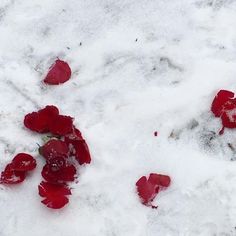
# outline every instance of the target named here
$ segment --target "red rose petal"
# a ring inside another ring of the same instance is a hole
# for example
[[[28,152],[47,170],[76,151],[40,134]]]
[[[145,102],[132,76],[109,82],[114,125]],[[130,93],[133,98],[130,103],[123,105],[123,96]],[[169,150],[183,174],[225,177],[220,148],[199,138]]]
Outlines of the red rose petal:
[[[69,149],[67,144],[66,143],[66,142],[56,139],[51,139],[45,144],[41,147],[40,148],[40,154],[46,159],[54,158],[58,156],[64,157],[67,158],[69,153]]]
[[[72,165],[61,168],[55,171],[54,168],[55,168],[54,166],[50,164],[46,164],[43,168],[43,169],[41,173],[44,179],[49,182],[52,183],[63,183],[69,181],[74,181],[76,172],[76,168]]]
[[[73,128],[73,118],[69,116],[58,115],[52,120],[51,121],[49,125],[49,129],[52,134],[57,135],[63,136],[72,132]]]
[[[51,67],[45,79],[44,80],[45,83],[52,85],[57,85],[63,83],[64,83],[70,79],[71,75],[71,70],[68,64],[68,63],[58,59]]]
[[[88,146],[85,140],[81,141],[77,141],[74,145],[75,153],[75,157],[77,161],[78,161],[80,165],[85,164],[89,164],[91,162],[91,158]]]
[[[148,205],[150,205],[153,200],[156,196],[159,190],[159,186],[158,186],[147,181],[147,178],[144,176],[142,176],[137,182],[136,184],[138,193],[141,199],[143,204]]]
[[[154,184],[164,187],[168,187],[170,184],[171,180],[169,176],[165,175],[158,174],[152,173],[149,175],[148,182],[149,182],[153,184]]]
[[[58,185],[49,183],[42,181],[38,187],[39,193],[40,196],[46,198],[40,202],[42,202],[44,204],[48,207],[54,209],[59,209],[65,206],[69,201],[66,195],[71,195],[71,192],[69,188],[68,190],[68,187],[64,185]]]
[[[211,110],[215,115],[216,117],[220,117],[222,113],[223,107],[224,104],[228,101],[234,97],[234,93],[230,91],[224,90],[220,90],[217,94],[213,101],[211,106]]]
[[[52,117],[54,117],[58,115],[59,115],[59,109],[55,106],[51,105],[47,105],[46,107],[38,111],[38,112],[40,115],[44,115],[45,116],[49,118],[47,119],[52,119]]]
[[[230,128],[236,128],[236,109],[231,110],[227,111],[226,111],[222,114],[221,119],[222,119],[222,123],[223,127]]]
[[[71,195],[71,192],[69,188],[65,185],[58,184],[54,184],[43,181],[42,181],[38,187],[39,189],[39,194],[41,197],[45,197],[57,195]]]
[[[166,175],[162,175],[154,173],[151,173],[148,179],[144,176],[141,177],[136,183],[137,190],[138,194],[144,205],[150,206],[153,208],[157,208],[157,206],[153,206],[151,203],[158,193],[160,189],[161,190],[163,189],[159,187],[167,187],[169,186],[171,181],[170,177]]]
[[[65,135],[64,139],[67,144],[67,145],[72,144],[73,144],[73,141],[79,141],[84,140],[80,131],[81,130],[79,130],[75,127],[73,125],[72,132],[66,135]]]
[[[23,171],[16,171],[11,168],[11,164],[8,164],[5,169],[1,174],[0,181],[0,183],[7,184],[17,184],[23,182],[25,178],[25,172]]]
[[[43,133],[49,132],[49,122],[50,124],[51,120],[54,120],[55,116],[57,116],[59,115],[59,111],[57,107],[53,106],[46,106],[46,107],[42,109],[37,112],[33,112],[26,115],[24,119],[24,123],[25,127],[31,130],[36,132]]]
[[[33,170],[36,166],[36,161],[31,155],[24,153],[18,153],[14,158],[11,163],[11,169],[15,170],[16,171],[29,171]]]
[[[67,197],[63,196],[56,196],[58,197],[51,198],[47,198],[41,201],[41,202],[49,208],[55,209],[59,209],[64,207],[69,201],[69,199]]]

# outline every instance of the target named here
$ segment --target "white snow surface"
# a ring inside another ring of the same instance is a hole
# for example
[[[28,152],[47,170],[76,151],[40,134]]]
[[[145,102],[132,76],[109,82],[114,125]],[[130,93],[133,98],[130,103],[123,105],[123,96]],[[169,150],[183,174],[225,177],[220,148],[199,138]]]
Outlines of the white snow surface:
[[[226,130],[223,136],[218,135],[221,125],[220,119],[214,117],[210,111],[211,102],[220,88],[236,91],[236,0],[230,0],[78,0],[0,0],[0,171],[19,152],[26,152],[36,156],[38,165],[37,169],[28,175],[25,182],[16,186],[0,186],[0,236],[176,236],[215,235],[230,236],[236,235],[236,152],[236,130]],[[23,125],[24,115],[49,104],[58,105],[62,114],[74,116],[76,126],[81,130],[89,145],[92,157],[92,164],[79,168],[79,183],[71,183],[72,194],[69,205],[59,210],[48,209],[42,204],[37,187],[42,178],[40,173],[44,163],[37,150],[37,143],[42,145],[42,136],[29,131]],[[140,177],[152,172],[171,175],[172,183],[169,188],[157,195],[154,204],[159,205],[158,209],[151,209],[141,204],[136,192],[135,183]],[[57,57],[68,62],[73,72],[71,80],[61,86],[46,86],[42,81],[50,66]],[[158,131],[158,137],[153,136],[154,131]]]

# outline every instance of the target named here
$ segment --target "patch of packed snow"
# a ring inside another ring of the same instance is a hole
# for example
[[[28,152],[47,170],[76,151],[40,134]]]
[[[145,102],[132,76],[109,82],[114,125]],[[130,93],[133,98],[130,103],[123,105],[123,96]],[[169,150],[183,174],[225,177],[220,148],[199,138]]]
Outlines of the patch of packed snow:
[[[27,152],[37,157],[38,167],[24,183],[18,186],[0,186],[0,236],[35,236],[58,235],[106,236],[203,235],[236,235],[236,183],[236,131],[226,129],[223,136],[218,135],[221,125],[220,119],[215,118],[210,111],[210,105],[215,95],[221,88],[236,92],[236,0],[160,0],[156,1],[144,0],[102,0],[98,1],[88,0],[51,0],[31,1],[1,0],[0,5],[0,131],[0,165],[1,171],[17,152]],[[62,209],[54,211],[41,204],[37,188],[42,178],[40,174],[43,164],[37,152],[37,144],[42,144],[41,135],[30,132],[23,127],[24,115],[49,104],[57,105],[62,113],[75,117],[75,124],[81,130],[89,145],[92,156],[91,165],[80,168],[79,183],[74,183],[69,205]],[[170,175],[173,182],[168,189],[157,195],[154,204],[159,206],[157,210],[149,208],[141,204],[135,189],[135,182],[142,176],[154,172]],[[71,80],[60,86],[48,86],[42,83],[49,67],[57,57],[68,62],[73,72]],[[154,138],[153,131],[158,131],[158,136]]]

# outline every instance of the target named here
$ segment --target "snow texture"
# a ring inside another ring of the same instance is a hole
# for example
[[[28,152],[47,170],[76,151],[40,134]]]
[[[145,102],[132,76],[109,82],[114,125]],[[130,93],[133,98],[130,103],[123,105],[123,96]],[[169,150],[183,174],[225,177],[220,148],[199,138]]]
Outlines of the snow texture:
[[[223,136],[217,135],[221,127],[220,119],[214,117],[210,110],[211,103],[218,90],[222,88],[236,92],[236,0],[231,0],[87,0],[0,0],[0,144],[0,170],[19,152],[27,152],[37,158],[37,170],[30,173],[25,182],[17,186],[0,186],[0,236],[131,236],[214,236],[236,236],[236,130],[226,129]],[[60,210],[50,210],[40,203],[37,187],[42,178],[40,174],[43,163],[37,152],[37,144],[42,144],[42,136],[26,130],[23,126],[24,115],[49,104],[57,105],[63,114],[75,117],[75,123],[80,129],[88,142],[92,156],[92,164],[79,169],[79,182],[72,184],[72,194],[69,205]],[[148,175],[151,171],[172,176],[172,185],[156,197],[154,204],[160,207],[155,210],[142,205],[136,193],[135,182],[143,175]],[[73,72],[71,80],[61,86],[46,86],[42,82],[50,66],[57,57],[68,62],[71,66]],[[154,131],[158,131],[158,136],[154,136]]]

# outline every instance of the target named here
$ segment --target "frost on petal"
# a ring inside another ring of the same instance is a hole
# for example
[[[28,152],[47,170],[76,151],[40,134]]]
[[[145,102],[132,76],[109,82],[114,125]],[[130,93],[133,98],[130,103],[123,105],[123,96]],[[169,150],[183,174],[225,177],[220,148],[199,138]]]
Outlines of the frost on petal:
[[[77,129],[74,125],[72,128],[72,132],[66,135],[65,135],[64,139],[67,144],[67,145],[72,144],[73,144],[74,141],[80,141],[84,140],[82,135],[79,129]]]
[[[16,171],[30,171],[34,169],[35,169],[36,165],[36,161],[31,155],[24,153],[18,153],[13,159],[11,163],[11,168]]]
[[[44,204],[48,207],[54,209],[59,209],[65,206],[69,201],[66,195],[71,195],[71,192],[69,188],[65,185],[54,184],[42,181],[38,187],[39,193],[39,195],[45,199],[41,201]]]
[[[52,183],[62,183],[70,181],[74,181],[76,172],[76,168],[72,165],[66,166],[59,169],[55,170],[55,166],[51,164],[46,164],[43,168],[42,172],[41,173],[44,179],[49,182]]]
[[[52,134],[57,135],[63,136],[72,132],[73,128],[73,118],[69,116],[58,115],[52,120],[51,121],[49,125],[49,129]]]
[[[25,178],[25,172],[23,171],[16,171],[11,168],[11,164],[8,164],[5,169],[1,174],[0,181],[0,183],[7,184],[17,184],[23,182]]]
[[[222,121],[222,123],[223,127],[230,128],[236,128],[236,109],[232,109],[234,110],[229,110],[224,112],[221,117]]]
[[[224,90],[220,90],[217,94],[213,101],[211,106],[211,110],[214,114],[216,117],[220,117],[222,114],[223,108],[225,107],[223,107],[225,103],[234,97],[234,93],[230,91]]]
[[[48,74],[47,74],[45,79],[44,80],[45,83],[52,85],[58,85],[62,83],[64,83],[70,79],[71,75],[71,70],[67,62],[63,61],[58,59],[59,60],[56,60],[54,64],[53,64],[49,70]]]
[[[54,158],[59,156],[67,158],[69,154],[69,149],[67,144],[63,141],[56,139],[51,139],[41,147],[40,148],[40,153],[45,159],[49,159]]]

